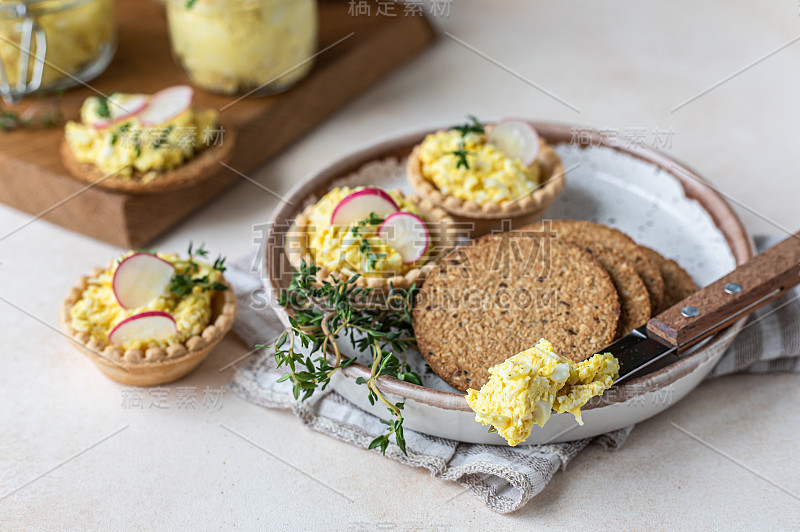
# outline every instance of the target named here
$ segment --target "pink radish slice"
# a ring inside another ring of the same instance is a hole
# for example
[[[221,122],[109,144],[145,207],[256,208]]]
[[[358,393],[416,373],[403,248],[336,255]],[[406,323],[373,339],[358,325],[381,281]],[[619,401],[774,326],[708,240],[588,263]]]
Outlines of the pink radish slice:
[[[508,119],[497,123],[488,134],[487,141],[508,157],[520,160],[524,166],[532,166],[539,155],[540,147],[540,139],[533,125],[526,121],[513,119]]]
[[[128,119],[140,113],[147,105],[149,97],[145,95],[137,95],[139,94],[115,100],[115,103],[108,103],[110,118],[106,119],[101,119],[92,123],[93,128],[100,130],[104,129],[111,125]]]
[[[392,247],[399,252],[405,264],[413,264],[424,256],[429,246],[429,233],[424,221],[414,214],[406,212],[398,212],[387,217],[378,229],[378,235]]]
[[[169,262],[153,254],[140,252],[126,258],[118,265],[113,277],[112,286],[117,302],[124,308],[130,309],[142,307],[163,294],[170,283],[174,273],[174,266]]]
[[[193,97],[193,89],[185,84],[164,89],[151,96],[149,103],[139,114],[139,119],[144,126],[151,126],[161,124],[166,122],[188,109],[191,105]]]
[[[341,200],[334,210],[331,219],[331,225],[348,225],[355,221],[367,219],[372,212],[378,216],[384,217],[390,214],[395,213],[399,210],[397,204],[389,194],[383,190],[378,188],[366,188],[350,194]]]
[[[178,332],[174,318],[169,313],[161,311],[149,311],[134,315],[122,321],[113,329],[109,335],[110,342],[114,345],[120,346],[131,342],[152,340],[155,341],[161,341],[166,340],[173,336]]]

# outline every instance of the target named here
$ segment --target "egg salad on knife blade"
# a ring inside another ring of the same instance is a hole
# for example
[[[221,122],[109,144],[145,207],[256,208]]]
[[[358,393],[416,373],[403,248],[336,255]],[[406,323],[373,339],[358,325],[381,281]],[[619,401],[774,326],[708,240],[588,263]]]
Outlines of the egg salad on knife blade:
[[[583,425],[580,409],[593,397],[603,394],[619,376],[619,361],[610,354],[596,354],[586,360],[577,363],[557,354],[550,342],[542,338],[534,347],[513,356],[489,369],[490,378],[479,391],[468,389],[466,399],[471,409],[476,412],[475,420],[490,427],[506,439],[511,447],[524,442],[533,430],[533,424],[543,427],[553,413],[572,413],[579,425]]]

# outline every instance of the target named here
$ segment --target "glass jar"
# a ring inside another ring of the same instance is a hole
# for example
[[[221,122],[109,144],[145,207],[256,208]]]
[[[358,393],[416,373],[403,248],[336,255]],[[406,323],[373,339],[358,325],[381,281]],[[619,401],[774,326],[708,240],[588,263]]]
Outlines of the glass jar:
[[[111,61],[116,47],[116,32],[114,20],[113,0],[0,0],[0,94],[7,103],[14,103],[25,95],[40,90],[58,90],[78,85],[92,79],[102,73]]]
[[[173,52],[177,60],[195,85],[212,92],[227,94],[245,93],[272,94],[286,90],[307,75],[312,65],[312,58],[316,48],[318,22],[315,0],[168,0],[167,8],[169,32]]]

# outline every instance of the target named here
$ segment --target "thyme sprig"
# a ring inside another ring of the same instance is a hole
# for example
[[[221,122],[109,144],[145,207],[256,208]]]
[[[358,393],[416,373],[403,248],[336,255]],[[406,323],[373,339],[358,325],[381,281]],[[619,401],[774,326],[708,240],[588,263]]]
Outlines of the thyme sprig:
[[[290,327],[278,336],[274,344],[260,347],[273,349],[277,367],[287,369],[278,382],[291,381],[295,399],[305,401],[318,390],[325,390],[334,374],[355,362],[355,357],[344,357],[337,344],[337,339],[345,337],[358,352],[370,352],[372,359],[369,378],[359,377],[355,382],[366,386],[370,403],[382,402],[391,414],[390,420],[382,420],[388,431],[372,440],[369,449],[379,448],[384,455],[392,435],[403,453],[407,455],[403,427],[403,402],[393,403],[384,396],[377,384],[379,377],[387,375],[420,385],[422,379],[405,364],[405,350],[415,345],[411,313],[414,285],[409,289],[392,287],[387,297],[380,301],[371,294],[370,290],[356,286],[359,275],[316,284],[317,266],[303,261],[299,270],[294,275],[288,288],[279,295],[278,304],[295,312],[289,317]],[[307,356],[296,349],[296,341],[310,352]],[[330,351],[332,361],[326,356]]]
[[[453,129],[461,133],[462,138],[471,133],[484,134],[485,132],[484,126],[482,125],[474,115],[468,115],[469,122],[463,125],[453,127]]]
[[[469,133],[485,134],[485,130],[484,127],[474,115],[468,115],[469,121],[464,125],[452,127],[461,134],[458,145],[458,149],[445,153],[455,155],[457,159],[456,166],[457,169],[461,168],[468,169],[470,168],[468,158],[467,160],[468,155],[473,155],[473,153],[465,149],[465,138]]]
[[[195,250],[191,241],[188,248],[188,259],[174,261],[175,271],[170,284],[170,291],[179,298],[191,293],[195,287],[199,287],[202,291],[225,291],[228,287],[224,284],[215,280],[209,272],[200,276],[201,266],[197,259],[207,257],[209,253],[202,244]],[[212,265],[212,269],[220,273],[226,271],[225,258],[219,255]]]
[[[3,110],[0,109],[0,130],[7,132],[11,131],[25,125],[18,115],[15,111]]]
[[[159,148],[163,145],[167,144],[168,137],[174,129],[174,125],[170,124],[165,130],[164,129],[154,143],[154,148]]]
[[[109,101],[107,97],[102,96],[97,98],[97,105],[96,109],[97,115],[103,118],[111,118],[111,113],[109,107]]]
[[[465,145],[463,139],[459,141],[458,149],[446,153],[456,156],[457,160],[456,164],[456,168],[462,168],[468,169],[470,168],[469,163],[467,157],[469,155],[473,155],[473,152],[465,150]]]
[[[387,257],[385,253],[376,253],[372,251],[372,247],[368,239],[363,235],[362,230],[367,227],[372,228],[380,224],[385,220],[372,212],[367,219],[361,220],[354,226],[350,230],[351,235],[359,241],[359,250],[366,258],[369,269],[374,270],[379,259]]]
[[[22,113],[4,108],[0,103],[0,131],[5,132],[10,132],[22,128],[29,128],[39,126],[46,129],[54,126],[63,121],[63,113],[61,109],[61,92],[57,92],[54,98],[49,98],[32,104]]]

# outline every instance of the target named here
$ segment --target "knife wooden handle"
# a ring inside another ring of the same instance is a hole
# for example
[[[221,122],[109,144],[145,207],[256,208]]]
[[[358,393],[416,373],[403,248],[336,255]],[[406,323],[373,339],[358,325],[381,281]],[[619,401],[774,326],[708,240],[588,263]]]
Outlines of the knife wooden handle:
[[[776,298],[800,283],[800,231],[749,261],[721,279],[702,289],[650,320],[647,325],[648,336],[662,343],[684,350]]]

